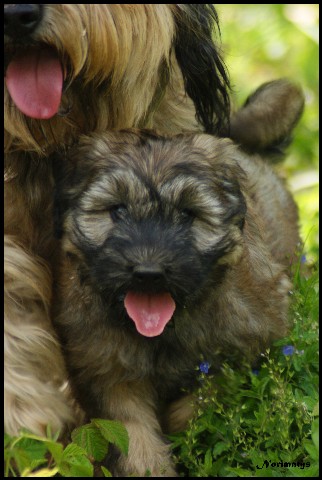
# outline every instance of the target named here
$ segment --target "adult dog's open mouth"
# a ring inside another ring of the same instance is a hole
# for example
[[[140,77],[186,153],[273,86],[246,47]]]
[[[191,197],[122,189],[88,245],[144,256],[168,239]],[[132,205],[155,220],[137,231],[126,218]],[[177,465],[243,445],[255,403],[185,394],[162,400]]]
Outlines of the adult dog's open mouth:
[[[51,118],[58,112],[62,97],[64,76],[61,62],[56,51],[50,47],[44,46],[40,48],[33,48],[19,52],[12,56],[8,63],[5,75],[6,84],[10,95],[17,108],[24,114],[29,117],[37,119],[47,119]]]

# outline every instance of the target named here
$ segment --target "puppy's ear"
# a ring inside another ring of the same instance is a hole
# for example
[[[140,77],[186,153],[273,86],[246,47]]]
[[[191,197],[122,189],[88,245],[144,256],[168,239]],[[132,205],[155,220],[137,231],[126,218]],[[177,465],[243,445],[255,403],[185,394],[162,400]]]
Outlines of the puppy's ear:
[[[175,50],[177,60],[183,76],[186,91],[195,104],[197,118],[204,127],[206,133],[217,134],[225,137],[229,133],[230,103],[229,93],[230,87],[226,68],[212,37],[215,30],[220,34],[217,12],[212,4],[180,4],[178,8],[178,14],[176,18],[176,27]]]
[[[209,173],[209,179],[212,183],[216,192],[220,194],[220,197],[224,198],[227,211],[224,221],[236,226],[241,230],[243,229],[247,209],[245,197],[246,185],[246,173],[241,167],[238,160],[240,153],[237,147],[230,138],[220,138],[204,134],[191,134],[192,152],[196,149],[203,154],[210,168]]]
[[[282,153],[291,141],[291,134],[303,111],[304,105],[304,96],[301,88],[286,79],[280,79],[262,85],[248,98],[244,106],[232,116],[231,125],[230,137],[249,153]]]

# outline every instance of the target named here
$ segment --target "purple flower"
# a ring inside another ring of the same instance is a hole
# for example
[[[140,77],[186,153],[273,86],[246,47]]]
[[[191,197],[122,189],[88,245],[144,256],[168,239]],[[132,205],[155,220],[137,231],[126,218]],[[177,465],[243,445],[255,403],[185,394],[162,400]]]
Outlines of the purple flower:
[[[301,258],[300,262],[303,263],[305,263],[307,261],[306,256],[304,253],[301,257]]]
[[[287,345],[282,347],[282,351],[285,356],[289,356],[294,354],[295,352],[295,347],[291,345]]]
[[[199,367],[200,371],[203,373],[207,374],[209,370],[210,366],[209,362],[202,362]]]

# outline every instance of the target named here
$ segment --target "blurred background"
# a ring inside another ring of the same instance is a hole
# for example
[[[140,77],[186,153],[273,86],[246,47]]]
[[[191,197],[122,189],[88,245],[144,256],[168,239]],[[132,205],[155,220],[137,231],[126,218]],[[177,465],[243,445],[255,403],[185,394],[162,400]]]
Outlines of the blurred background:
[[[294,141],[289,148],[286,161],[278,167],[280,172],[285,178],[299,206],[302,238],[305,243],[304,252],[309,263],[315,263],[318,258],[318,139],[318,81],[319,77],[318,36],[319,4],[313,4],[236,4],[216,5],[221,27],[223,55],[230,74],[235,106],[241,106],[249,94],[262,83],[285,76],[299,83],[304,90],[306,102],[304,114],[294,132]]]

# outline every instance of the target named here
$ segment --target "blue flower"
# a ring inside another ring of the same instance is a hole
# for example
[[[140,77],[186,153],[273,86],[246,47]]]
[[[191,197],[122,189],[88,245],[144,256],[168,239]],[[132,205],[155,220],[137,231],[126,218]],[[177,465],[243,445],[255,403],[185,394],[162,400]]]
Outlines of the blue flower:
[[[295,352],[295,347],[291,345],[287,345],[282,347],[282,351],[285,356],[289,356],[294,354]]]
[[[303,263],[305,263],[307,261],[306,256],[304,253],[301,257],[301,258],[300,262]]]
[[[252,374],[258,376],[259,374],[259,369],[252,369]]]
[[[203,373],[207,374],[209,371],[210,366],[209,362],[202,362],[199,367],[200,371]]]

